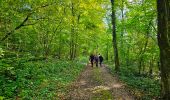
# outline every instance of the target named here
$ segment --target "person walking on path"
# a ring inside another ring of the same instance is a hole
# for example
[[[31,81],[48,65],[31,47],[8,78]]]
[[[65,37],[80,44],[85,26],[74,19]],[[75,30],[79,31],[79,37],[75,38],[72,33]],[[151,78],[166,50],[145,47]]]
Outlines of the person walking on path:
[[[91,64],[91,67],[93,67],[94,57],[93,53],[92,55],[91,53],[89,60]]]
[[[103,58],[99,53],[99,57],[98,55],[99,58],[99,62],[101,68],[102,66]]]
[[[97,55],[95,55],[94,60],[95,58],[96,67],[98,67],[98,61],[99,59]]]

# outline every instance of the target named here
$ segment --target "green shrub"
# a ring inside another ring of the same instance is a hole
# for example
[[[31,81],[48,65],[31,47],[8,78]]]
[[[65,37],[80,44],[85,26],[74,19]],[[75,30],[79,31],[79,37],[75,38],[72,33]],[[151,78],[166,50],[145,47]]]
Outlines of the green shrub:
[[[137,69],[133,66],[128,66],[130,67],[125,66],[121,66],[121,71],[117,74],[119,74],[120,81],[121,80],[127,84],[129,88],[133,90],[133,92],[137,92],[136,91],[140,92],[140,98],[143,100],[152,100],[152,99],[160,97],[160,80],[155,80],[154,78],[150,78],[150,77],[137,74]],[[109,66],[109,70],[110,69],[112,74],[116,74],[114,72],[114,68],[113,66]],[[138,95],[138,94],[136,95],[136,93],[132,93],[135,94],[137,97]]]
[[[48,61],[39,61],[33,62],[35,61],[25,62],[23,58],[22,60],[14,62],[16,63],[15,64],[11,62],[6,60],[1,60],[1,65],[3,65],[4,66],[0,66],[1,71],[0,74],[0,93],[2,98],[9,99],[19,98],[28,100],[33,99],[56,99],[57,96],[56,96],[58,92],[62,92],[62,93],[66,92],[66,88],[71,82],[75,80],[84,67],[81,63],[72,61],[58,61],[54,60]],[[8,75],[4,73],[8,72],[9,76],[5,76]],[[12,67],[10,66],[14,64],[15,66]],[[11,78],[12,76],[16,78],[15,79]]]

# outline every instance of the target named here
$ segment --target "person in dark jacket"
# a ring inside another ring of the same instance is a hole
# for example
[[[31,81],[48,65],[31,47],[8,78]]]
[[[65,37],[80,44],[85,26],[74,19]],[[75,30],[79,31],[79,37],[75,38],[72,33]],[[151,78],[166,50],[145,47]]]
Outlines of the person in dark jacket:
[[[99,57],[98,55],[99,58],[99,62],[101,68],[102,66],[103,58],[99,53]]]
[[[97,55],[95,55],[94,60],[95,58],[96,67],[98,67],[98,61],[99,59]]]
[[[93,68],[94,56],[92,53],[89,58],[90,63],[91,61],[91,65]]]

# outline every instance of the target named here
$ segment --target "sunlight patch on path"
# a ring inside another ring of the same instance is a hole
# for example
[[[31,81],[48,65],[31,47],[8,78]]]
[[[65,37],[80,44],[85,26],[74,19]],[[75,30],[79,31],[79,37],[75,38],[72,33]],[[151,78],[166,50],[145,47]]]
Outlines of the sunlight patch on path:
[[[96,93],[100,92],[104,90],[110,90],[110,88],[106,86],[96,86],[96,87],[83,89],[86,91],[87,90],[92,91],[92,93]]]
[[[87,82],[84,80],[80,80],[79,84],[82,85],[86,85]]]
[[[86,69],[84,70],[78,79],[74,84],[75,87],[71,88],[67,98],[69,98],[66,100],[134,100],[128,92],[126,92],[125,85],[126,84],[121,83],[116,76],[112,76],[105,67],[97,67],[99,68],[93,67],[92,69],[92,67],[87,65]]]
[[[113,88],[123,88],[121,87],[125,85],[121,84],[113,84]]]

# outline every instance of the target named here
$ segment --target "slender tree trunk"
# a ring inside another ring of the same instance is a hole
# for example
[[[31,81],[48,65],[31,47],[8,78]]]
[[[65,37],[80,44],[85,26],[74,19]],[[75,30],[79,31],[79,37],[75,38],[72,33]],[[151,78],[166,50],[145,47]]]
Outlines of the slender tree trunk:
[[[75,43],[74,43],[74,47],[76,47],[74,48],[74,58],[76,58],[78,56],[78,36],[79,36],[78,34],[79,32],[78,29],[75,31]],[[80,15],[76,16],[77,17],[77,20],[76,21],[77,21],[77,25],[79,25],[79,21],[80,21]],[[78,27],[78,26],[77,26]]]
[[[153,67],[154,63],[153,65],[154,58],[151,58],[149,68],[149,76],[151,77],[153,73]]]
[[[129,66],[129,54],[130,56],[129,52],[130,54],[129,50],[130,52],[129,47],[128,45],[127,51],[126,55],[127,53],[126,60],[126,65]]]
[[[78,33],[75,33],[75,37],[74,50],[74,54],[73,58],[76,58],[77,54],[77,49],[78,45],[77,45]]]
[[[121,22],[122,26],[121,29],[120,42],[120,53],[121,61],[120,62],[124,64],[125,56],[125,54],[124,49],[125,51],[124,44],[124,34],[125,30],[124,21],[124,0],[121,0],[122,4],[121,9]]]
[[[143,62],[142,65],[142,74],[145,75],[146,71],[145,73],[146,65],[147,65],[146,62],[142,61]]]
[[[73,34],[74,31],[72,30],[71,34],[70,47],[70,60],[73,60],[74,53],[73,55],[74,51],[74,43],[73,45],[74,41],[74,38],[73,40],[74,34],[73,36],[74,32]]]
[[[143,66],[142,62],[143,64],[143,57],[141,57],[139,61],[139,74],[141,74],[142,64]]]
[[[130,44],[132,39],[129,37],[128,40],[130,42],[126,43],[126,50],[127,48],[126,55],[126,65],[129,66],[130,64],[130,59],[129,61],[130,57],[129,59],[130,51]]]
[[[111,0],[112,12],[112,29],[113,27],[112,32],[113,41],[114,55],[115,66],[115,70],[117,73],[120,69],[119,65],[120,67],[119,62],[118,51],[116,37],[116,19],[114,5],[114,0]]]
[[[162,86],[161,91],[161,95],[163,100],[170,100],[170,0],[157,0],[158,19],[158,43],[160,50],[160,62],[161,78],[161,84]]]
[[[106,61],[108,61],[109,53],[109,43],[107,41],[106,53],[105,58],[106,56]]]
[[[74,34],[75,30],[75,27],[74,29],[75,25],[75,20],[74,22],[75,15],[74,8],[74,4],[72,1],[71,6],[72,20],[71,30],[71,34],[70,47],[70,59],[73,60],[74,58],[74,49],[75,47],[74,42],[75,44],[74,38],[75,32]]]
[[[59,33],[59,42],[58,46],[59,44],[58,51],[58,55],[57,53],[58,59],[61,59],[61,52],[62,44],[62,40],[61,33]]]
[[[45,35],[44,40],[44,56],[47,60],[50,52],[49,45],[48,39],[49,41],[48,31]]]

